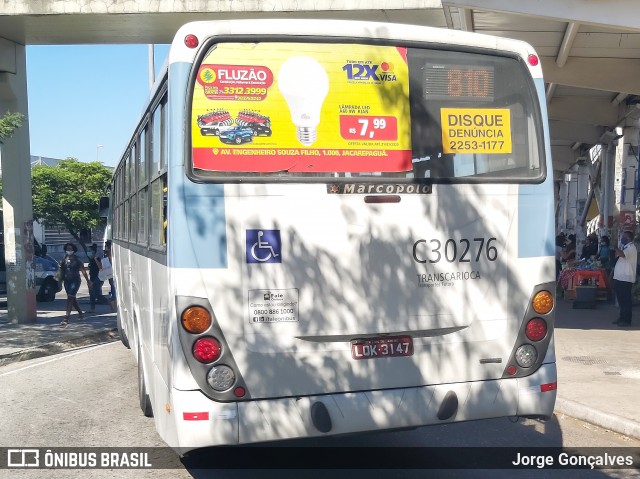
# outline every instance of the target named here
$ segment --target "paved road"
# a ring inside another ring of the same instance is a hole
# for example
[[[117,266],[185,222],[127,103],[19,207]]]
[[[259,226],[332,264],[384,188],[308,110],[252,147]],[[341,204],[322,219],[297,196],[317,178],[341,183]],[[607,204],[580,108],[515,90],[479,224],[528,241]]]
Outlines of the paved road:
[[[137,401],[136,367],[131,353],[118,342],[41,359],[12,364],[0,368],[0,446],[15,447],[89,446],[102,447],[155,447],[164,445],[154,429],[153,421],[142,417]],[[317,440],[312,443],[317,446],[362,446],[369,447],[404,446],[411,447],[460,446],[623,447],[640,447],[640,443],[567,417],[556,417],[549,422],[527,421],[514,422],[504,419],[430,427],[409,431]],[[574,470],[424,471],[410,470],[362,471],[212,470],[219,449],[207,449],[181,461],[177,457],[173,458],[176,469],[146,471],[74,470],[39,471],[0,470],[0,477],[25,478],[49,477],[56,478],[78,477],[183,478],[193,477],[246,478],[281,478],[320,477],[325,478],[382,477],[403,478],[434,477],[505,478],[552,477],[573,478],[640,477],[640,471],[634,470],[597,471]],[[296,446],[309,445],[298,440],[286,444]]]

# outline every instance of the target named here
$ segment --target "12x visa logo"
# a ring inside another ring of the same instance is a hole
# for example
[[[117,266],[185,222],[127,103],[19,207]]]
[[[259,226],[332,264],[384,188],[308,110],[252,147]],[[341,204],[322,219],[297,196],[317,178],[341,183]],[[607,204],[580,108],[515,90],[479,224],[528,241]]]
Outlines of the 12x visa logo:
[[[395,73],[393,73],[393,65],[387,61],[380,64],[364,63],[347,63],[341,69],[346,72],[348,80],[361,81],[365,81],[369,80],[376,81],[396,81],[397,79]]]

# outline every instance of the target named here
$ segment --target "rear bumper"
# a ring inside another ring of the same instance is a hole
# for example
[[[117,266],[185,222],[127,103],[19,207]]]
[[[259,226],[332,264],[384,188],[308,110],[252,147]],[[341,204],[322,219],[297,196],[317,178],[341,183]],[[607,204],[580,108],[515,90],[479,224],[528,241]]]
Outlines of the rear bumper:
[[[362,432],[374,430],[403,428],[509,416],[551,417],[555,405],[556,391],[541,392],[540,385],[557,382],[555,363],[545,364],[534,374],[526,378],[494,380],[420,387],[293,398],[259,400],[235,403],[218,403],[210,400],[198,391],[172,391],[172,412],[177,428],[177,444],[169,444],[183,453],[202,447],[247,443]],[[312,411],[316,403],[321,403],[323,422]],[[329,417],[330,430],[325,434],[319,429],[326,429],[326,412]]]

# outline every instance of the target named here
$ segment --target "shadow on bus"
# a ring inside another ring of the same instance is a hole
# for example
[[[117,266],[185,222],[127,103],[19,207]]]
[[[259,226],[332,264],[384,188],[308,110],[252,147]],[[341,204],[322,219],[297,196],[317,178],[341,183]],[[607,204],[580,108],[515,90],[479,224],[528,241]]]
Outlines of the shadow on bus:
[[[533,290],[533,278],[555,278],[555,264],[551,255],[545,263],[531,254],[544,250],[535,237],[520,241],[517,211],[518,187],[513,185],[433,185],[433,194],[404,196],[400,205],[366,204],[361,195],[343,195],[323,202],[294,184],[290,195],[274,195],[273,185],[225,185],[228,207],[237,213],[226,218],[222,196],[213,196],[216,185],[209,185],[212,196],[197,195],[189,184],[179,197],[184,201],[186,228],[180,228],[183,242],[193,247],[179,249],[181,262],[195,265],[203,273],[197,284],[205,288],[222,329],[233,330],[231,346],[253,397],[294,397],[329,392],[375,390],[498,379],[503,376]],[[349,351],[352,338],[412,335],[415,358],[354,361]],[[260,264],[249,259],[259,244],[249,234],[278,231],[278,262]],[[276,291],[294,313],[269,315],[278,303],[262,299],[262,295]],[[277,438],[291,436],[289,424],[269,424]],[[470,394],[465,403],[470,409],[487,405],[486,398]],[[516,398],[503,394],[504,414],[514,413]],[[224,275],[213,269],[224,258]],[[417,410],[414,423],[426,422]],[[254,308],[249,304],[262,302],[266,308]],[[266,310],[264,321],[259,316]]]
[[[424,477],[428,470],[428,477],[512,478],[516,469],[507,469],[509,462],[517,460],[517,454],[523,455],[529,452],[556,454],[563,443],[562,431],[557,417],[547,421],[498,419],[424,427],[411,431],[392,431],[308,439],[283,441],[239,447],[214,447],[194,451],[181,460],[185,468],[195,478],[211,477],[215,469],[215,477],[224,478],[269,477],[316,477],[320,478],[353,477]],[[544,477],[605,478],[610,476],[602,470],[564,470],[546,471]],[[517,477],[540,477],[540,469],[517,469]]]
[[[402,197],[402,206],[365,204],[361,195],[344,195],[329,202],[301,194],[302,188],[294,189],[296,197],[277,196],[267,187],[254,186],[248,196],[241,185],[224,187],[237,214],[225,219],[220,198],[184,194],[188,241],[193,247],[179,250],[185,260],[214,275],[213,264],[225,257],[226,268],[238,274],[216,275],[217,281],[202,279],[211,302],[226,305],[215,310],[222,328],[234,326],[229,338],[250,393],[256,397],[295,397],[334,392],[378,390],[441,384],[484,383],[503,376],[536,282],[555,277],[555,264],[551,255],[541,263],[548,233],[543,231],[523,239],[515,204],[519,201],[517,185],[447,185],[446,190],[435,184],[433,194]],[[349,351],[351,338],[412,334],[416,357],[354,361]],[[479,438],[481,447],[498,440],[506,446],[518,444],[515,438],[507,441],[503,428],[510,424],[507,419],[478,422],[503,425],[486,434],[469,434],[475,423],[452,424],[403,433],[401,438],[422,448],[442,445],[428,441],[453,428],[463,428],[451,444],[459,444],[460,438]],[[265,292],[283,292],[285,301],[298,307],[291,321],[280,318],[263,322],[252,321],[250,303]],[[491,409],[493,416],[516,411],[518,398],[506,388],[493,396],[491,402],[474,390],[465,394],[464,406],[470,411]],[[277,264],[250,262],[251,244],[263,248],[248,232],[278,231],[282,257]],[[266,427],[274,437],[294,436],[297,418],[275,413],[255,428]],[[436,403],[403,411],[409,424],[424,423],[428,407],[438,409]],[[562,444],[560,431],[553,419],[542,426],[550,447]],[[374,406],[393,417],[394,398],[379,396]],[[371,447],[381,447],[373,437],[397,439],[394,432],[371,436],[356,436]],[[374,408],[355,411],[365,424],[374,423]],[[514,438],[533,427],[520,423],[510,426]],[[212,248],[220,234],[225,234],[219,248]],[[473,274],[458,276],[459,270]]]

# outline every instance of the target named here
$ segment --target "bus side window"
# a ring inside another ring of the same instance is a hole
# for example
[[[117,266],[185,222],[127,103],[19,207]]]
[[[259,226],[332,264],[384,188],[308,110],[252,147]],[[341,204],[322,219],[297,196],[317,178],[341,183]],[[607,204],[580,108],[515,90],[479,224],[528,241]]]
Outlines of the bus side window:
[[[166,173],[152,181],[150,190],[151,194],[150,240],[150,246],[156,249],[163,248],[166,244],[167,212],[167,176]]]
[[[166,176],[162,176],[163,191],[162,197],[163,201],[162,214],[162,223],[163,227],[162,236],[162,245],[166,245],[168,219],[167,218],[167,204],[168,190],[166,182]]]

